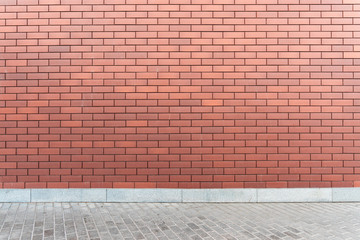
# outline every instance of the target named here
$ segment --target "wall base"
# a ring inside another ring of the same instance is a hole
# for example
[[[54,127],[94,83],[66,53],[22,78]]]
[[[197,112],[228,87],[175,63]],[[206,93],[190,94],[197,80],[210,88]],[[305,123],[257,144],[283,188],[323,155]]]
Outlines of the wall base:
[[[310,202],[360,202],[360,188],[293,188],[289,189],[281,188],[275,189],[0,189],[0,202],[140,202],[213,202]]]

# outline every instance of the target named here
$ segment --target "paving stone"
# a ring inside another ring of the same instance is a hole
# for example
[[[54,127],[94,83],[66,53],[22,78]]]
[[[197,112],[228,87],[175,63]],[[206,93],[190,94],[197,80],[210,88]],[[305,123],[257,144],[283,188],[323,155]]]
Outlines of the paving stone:
[[[147,239],[218,239],[261,239],[268,240],[305,239],[333,240],[353,239],[358,240],[360,235],[360,203],[273,203],[251,204],[238,203],[222,204],[199,203],[69,203],[1,203],[0,208],[0,240],[31,239],[38,240],[68,240]]]
[[[43,240],[43,236],[41,235],[33,235],[32,240]]]

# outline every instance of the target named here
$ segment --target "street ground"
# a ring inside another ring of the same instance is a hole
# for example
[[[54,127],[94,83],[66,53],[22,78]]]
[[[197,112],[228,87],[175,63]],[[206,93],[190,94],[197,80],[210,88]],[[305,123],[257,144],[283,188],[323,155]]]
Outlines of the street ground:
[[[217,240],[224,239],[324,239],[328,240],[335,239],[360,239],[360,203],[205,203],[0,203],[0,239],[21,239],[25,240],[36,239],[77,240],[87,239],[96,240],[119,239],[213,239]]]

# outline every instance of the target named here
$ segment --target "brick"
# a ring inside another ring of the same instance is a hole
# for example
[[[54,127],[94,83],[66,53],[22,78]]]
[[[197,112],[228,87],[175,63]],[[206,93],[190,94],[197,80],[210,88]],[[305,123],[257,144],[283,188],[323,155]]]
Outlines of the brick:
[[[0,69],[7,74],[0,74],[0,123],[2,136],[0,161],[4,163],[4,170],[25,170],[33,175],[39,167],[68,176],[51,178],[41,171],[37,174],[42,182],[10,172],[13,183],[5,186],[22,187],[208,187],[309,187],[352,186],[355,179],[346,176],[356,173],[358,154],[358,106],[358,49],[357,4],[353,1],[300,1],[251,1],[245,4],[233,0],[225,1],[144,1],[132,2],[108,0],[91,0],[87,6],[80,1],[28,1],[18,0],[0,9],[6,20],[1,23]],[[58,170],[60,161],[67,168],[62,172]],[[112,176],[113,172],[127,176]],[[17,184],[16,179],[26,182]],[[77,176],[86,173],[86,177]]]

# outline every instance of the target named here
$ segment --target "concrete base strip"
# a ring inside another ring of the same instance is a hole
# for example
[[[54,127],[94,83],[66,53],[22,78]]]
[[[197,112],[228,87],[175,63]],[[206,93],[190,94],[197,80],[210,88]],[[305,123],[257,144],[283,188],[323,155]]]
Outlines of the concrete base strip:
[[[360,202],[360,188],[293,188],[289,189],[281,188],[275,189],[0,189],[0,202],[254,202],[347,202]]]

